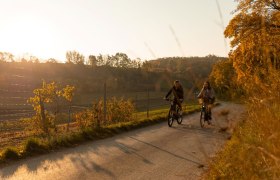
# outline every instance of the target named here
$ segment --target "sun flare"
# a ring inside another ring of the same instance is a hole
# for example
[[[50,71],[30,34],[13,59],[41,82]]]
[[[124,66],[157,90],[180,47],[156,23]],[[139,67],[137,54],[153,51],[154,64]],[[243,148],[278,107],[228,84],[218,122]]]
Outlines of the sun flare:
[[[1,39],[1,43],[0,48],[6,51],[19,55],[27,52],[31,52],[35,54],[39,54],[41,56],[48,56],[47,52],[49,47],[54,46],[55,40],[53,30],[54,29],[51,24],[38,20],[34,18],[17,19],[11,22],[5,26],[2,30]]]

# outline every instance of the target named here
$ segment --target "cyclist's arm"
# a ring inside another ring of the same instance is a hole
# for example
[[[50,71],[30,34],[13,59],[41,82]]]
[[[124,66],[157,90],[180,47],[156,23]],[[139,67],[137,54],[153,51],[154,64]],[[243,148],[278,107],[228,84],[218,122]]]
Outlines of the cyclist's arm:
[[[168,98],[172,92],[173,86],[169,91],[165,97],[166,98]]]
[[[184,100],[184,91],[183,87],[181,88],[182,94],[182,100]]]
[[[202,87],[202,89],[198,95],[197,98],[202,98],[203,92],[204,89]]]

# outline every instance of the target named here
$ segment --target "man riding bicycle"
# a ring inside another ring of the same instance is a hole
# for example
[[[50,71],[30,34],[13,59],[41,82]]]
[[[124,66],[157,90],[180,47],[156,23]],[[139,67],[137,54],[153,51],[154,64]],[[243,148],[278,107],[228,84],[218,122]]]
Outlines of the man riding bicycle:
[[[208,117],[210,121],[212,119],[211,114],[211,107],[215,100],[215,95],[213,90],[210,85],[209,81],[206,81],[203,86],[203,87],[197,97],[197,98],[201,98],[205,104],[208,108]]]
[[[173,87],[170,89],[165,97],[166,100],[171,94],[172,92],[174,96],[173,106],[172,104],[171,108],[175,116],[179,116],[178,115],[176,111],[176,106],[177,104],[180,109],[182,113],[182,104],[184,97],[184,93],[183,88],[179,81],[180,80],[175,80],[174,83]]]

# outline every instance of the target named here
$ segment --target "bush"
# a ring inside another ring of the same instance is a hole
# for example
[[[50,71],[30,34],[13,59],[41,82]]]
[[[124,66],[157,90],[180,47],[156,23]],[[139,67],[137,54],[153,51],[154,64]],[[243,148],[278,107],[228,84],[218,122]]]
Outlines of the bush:
[[[90,126],[94,124],[94,114],[91,110],[87,109],[87,110],[82,111],[74,114],[74,118],[77,123],[77,125],[81,128],[79,129],[83,129]]]
[[[33,138],[32,138],[30,139],[29,139],[25,142],[24,147],[24,153],[27,154],[38,154],[46,152],[48,149],[47,145],[45,145],[37,139]]]
[[[2,160],[15,160],[20,158],[20,156],[18,152],[15,148],[7,147],[9,148],[7,148],[2,152],[1,157]]]
[[[135,111],[135,107],[131,100],[124,100],[123,98],[119,99],[118,99],[114,97],[112,98],[107,100],[107,113],[106,122],[105,120],[103,112],[103,106],[104,102],[101,100],[98,101],[93,103],[93,107],[90,109],[85,110],[74,114],[74,118],[80,128],[80,129],[84,129],[88,127],[97,127],[122,122],[126,122],[134,120],[133,115]]]
[[[109,100],[108,99],[107,106],[108,118],[107,120],[112,123],[123,122],[127,122],[133,120],[133,114],[135,111],[135,107],[131,100],[118,99],[114,97]]]

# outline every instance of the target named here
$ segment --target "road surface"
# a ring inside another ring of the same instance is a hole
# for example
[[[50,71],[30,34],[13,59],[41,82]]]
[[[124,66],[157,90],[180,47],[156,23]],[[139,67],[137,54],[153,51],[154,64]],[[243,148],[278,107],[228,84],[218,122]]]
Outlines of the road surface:
[[[216,107],[213,111],[213,126],[206,125],[202,130],[199,124],[199,112],[185,117],[181,126],[174,122],[173,127],[169,128],[166,122],[125,133],[106,139],[87,143],[74,148],[70,148],[16,162],[1,168],[0,173],[0,179],[27,180],[37,179],[64,180],[107,179],[190,179],[199,179],[208,166],[210,160],[223,145],[230,135],[229,132],[222,131],[242,117],[245,108],[241,105],[224,103],[220,106]]]

